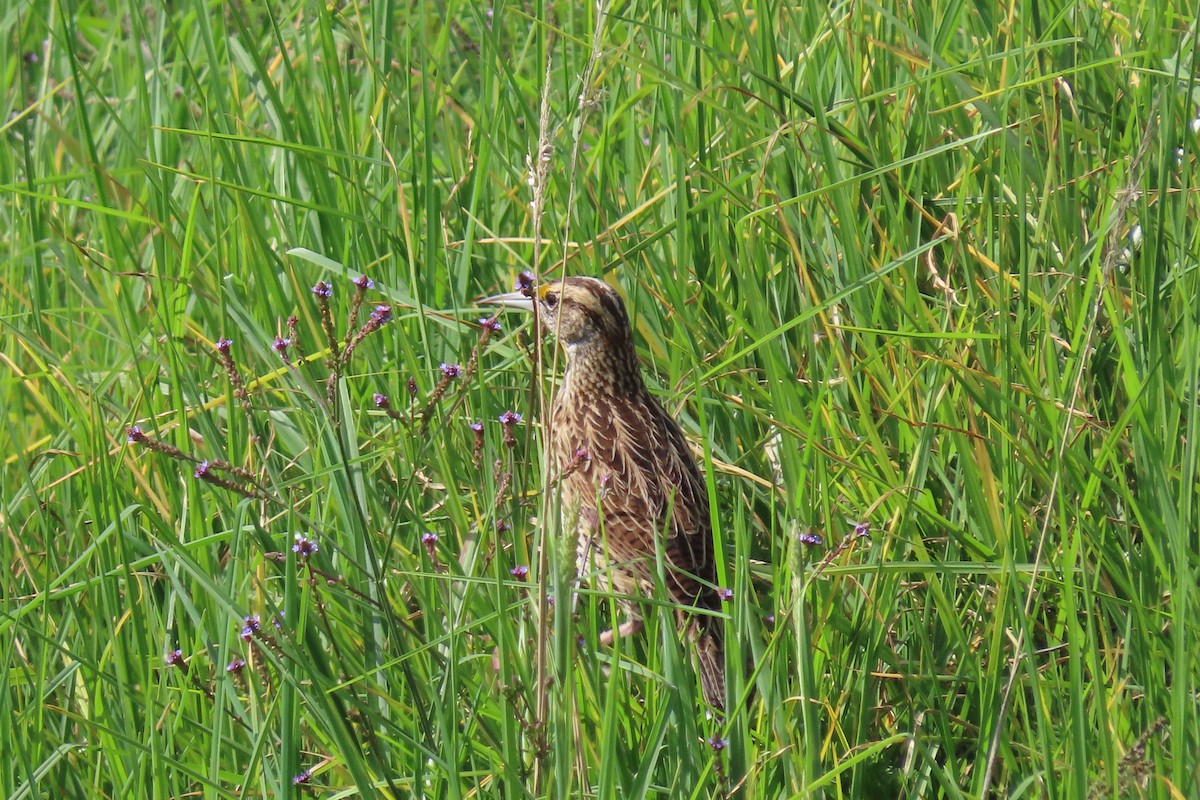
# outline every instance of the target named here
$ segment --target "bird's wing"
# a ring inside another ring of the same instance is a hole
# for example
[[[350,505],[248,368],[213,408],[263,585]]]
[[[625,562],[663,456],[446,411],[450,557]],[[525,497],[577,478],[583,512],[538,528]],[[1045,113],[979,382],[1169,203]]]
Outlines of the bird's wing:
[[[602,520],[602,532],[609,562],[647,579],[653,571],[656,542],[660,543],[669,568],[668,589],[674,600],[691,603],[708,595],[702,583],[714,581],[714,563],[707,489],[680,429],[649,396],[644,402],[628,408],[625,414],[614,414],[596,407],[575,410],[588,415],[587,423],[575,429],[586,432],[583,441],[574,442],[562,437],[555,443],[560,470],[571,470],[566,479],[581,507],[594,512],[593,517]],[[575,457],[576,448],[586,448],[590,460],[580,464]]]

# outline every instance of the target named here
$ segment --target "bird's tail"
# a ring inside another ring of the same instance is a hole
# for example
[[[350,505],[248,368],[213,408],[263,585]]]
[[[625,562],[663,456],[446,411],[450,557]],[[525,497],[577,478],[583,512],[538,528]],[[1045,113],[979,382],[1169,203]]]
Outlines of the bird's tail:
[[[696,651],[698,655],[699,677],[704,698],[708,704],[719,710],[724,710],[726,697],[724,645],[721,619],[710,619],[701,622],[696,640]]]

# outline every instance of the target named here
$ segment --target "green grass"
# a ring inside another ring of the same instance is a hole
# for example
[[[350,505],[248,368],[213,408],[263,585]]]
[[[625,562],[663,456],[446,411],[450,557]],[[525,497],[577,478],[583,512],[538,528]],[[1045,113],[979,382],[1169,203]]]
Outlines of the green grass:
[[[0,796],[17,798],[324,796],[608,798],[1193,797],[1200,749],[1200,525],[1196,507],[1200,437],[1199,57],[1195,8],[1178,2],[858,3],[587,4],[281,3],[65,4],[28,0],[1,10],[0,403],[0,667]],[[553,374],[533,360],[534,333],[515,315],[483,346],[474,297],[508,288],[520,270],[608,276],[626,295],[651,384],[704,456],[728,602],[729,686],[739,701],[725,720],[706,719],[665,604],[650,605],[646,633],[614,650],[595,646],[613,601],[574,584],[569,544],[550,526],[539,421]],[[345,359],[331,359],[314,283],[331,283],[330,314],[339,349],[379,302],[394,312]],[[437,398],[441,362],[476,365]],[[296,315],[289,369],[270,346]],[[224,336],[247,397],[243,400],[214,346]],[[498,416],[510,408],[524,415],[509,448]],[[353,320],[354,276],[376,281]],[[290,550],[298,532],[320,547],[308,560]],[[161,447],[126,441],[134,424]],[[261,629],[241,638],[246,615],[260,615]],[[399,420],[374,405],[386,393]]]

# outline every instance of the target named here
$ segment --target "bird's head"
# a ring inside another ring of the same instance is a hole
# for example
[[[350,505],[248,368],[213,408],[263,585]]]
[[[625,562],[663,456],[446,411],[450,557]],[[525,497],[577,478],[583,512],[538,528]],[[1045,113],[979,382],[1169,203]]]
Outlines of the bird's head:
[[[622,300],[618,293],[604,281],[589,277],[569,277],[561,280],[540,284],[535,288],[484,298],[479,303],[533,311],[536,303],[539,318],[544,329],[556,337],[569,352],[578,347],[599,346],[609,348],[631,347],[631,333],[629,320]]]

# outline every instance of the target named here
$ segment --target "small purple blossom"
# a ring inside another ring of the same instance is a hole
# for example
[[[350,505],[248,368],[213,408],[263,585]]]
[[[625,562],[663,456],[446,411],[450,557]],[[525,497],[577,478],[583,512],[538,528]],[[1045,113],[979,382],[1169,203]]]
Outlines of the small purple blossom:
[[[258,614],[243,617],[244,624],[240,634],[242,639],[248,641],[252,639],[260,627],[260,616]]]
[[[371,312],[370,319],[376,326],[382,326],[391,320],[392,316],[392,308],[388,305],[380,304]]]
[[[482,434],[484,429],[482,422],[474,422],[469,424],[470,429],[477,434]]]
[[[422,535],[421,539],[422,543],[428,547],[434,545],[438,542],[438,534],[434,532],[427,532]]]
[[[318,551],[318,545],[316,541],[305,536],[304,534],[295,533],[295,542],[292,547],[293,551],[302,559],[306,559]]]
[[[204,460],[197,465],[194,471],[194,477],[201,480],[206,479],[211,468],[210,461]]]
[[[282,630],[284,621],[285,613],[283,610],[279,610],[272,618],[272,625],[278,630]]]
[[[714,736],[707,739],[708,743],[714,752],[718,752],[728,747],[729,743],[729,740],[725,738],[719,738]]]
[[[324,299],[329,299],[333,293],[333,289],[331,285],[324,281],[318,281],[315,285],[311,287],[311,291],[318,297]]]
[[[239,657],[235,656],[225,668],[227,673],[234,674],[240,674],[246,665],[245,661]]]
[[[311,780],[312,774],[312,770],[307,769],[292,777],[292,783],[295,785],[307,784]]]
[[[510,575],[520,580],[522,580],[526,578],[529,572],[528,566],[524,565],[518,565],[510,569]]]
[[[461,368],[458,364],[446,363],[440,363],[440,369],[446,379],[453,379],[458,378],[461,374]]]
[[[854,534],[859,538],[866,538],[870,536],[870,532],[871,526],[869,522],[862,522],[854,526]]]
[[[774,613],[770,613],[764,617],[764,622],[768,627],[772,628],[775,626],[776,618]]]
[[[522,422],[522,417],[520,413],[511,410],[507,410],[499,416],[499,421],[504,425],[509,426],[519,424]]]
[[[577,464],[590,463],[590,452],[585,448],[577,448],[574,452],[574,460]]]
[[[140,427],[135,425],[127,429],[127,443],[142,443],[148,439]]]
[[[514,288],[525,293],[531,291],[536,279],[535,275],[530,271],[526,270],[519,273]]]
[[[500,323],[496,318],[481,318],[478,320],[481,327],[492,332],[499,332],[503,329]]]
[[[233,342],[227,338],[220,338],[215,344],[215,349],[223,355],[229,355]]]
[[[288,348],[291,344],[290,338],[287,338],[276,336],[273,341],[271,346],[274,351],[282,356],[286,354]]]
[[[797,538],[799,542],[807,547],[818,547],[823,543],[823,539],[819,534],[808,531],[799,534]]]
[[[511,530],[511,524],[504,520],[497,520],[495,523],[495,528],[498,533],[502,533],[507,532]]]
[[[181,667],[185,665],[181,649],[176,649],[166,654],[164,660],[166,664],[171,667]]]
[[[361,275],[353,280],[353,281],[357,288],[364,291],[368,289],[374,288],[375,284],[374,281],[369,278],[365,275]]]
[[[386,410],[390,408],[390,400],[388,396],[377,392],[373,394],[373,401],[375,406],[380,409]]]
[[[723,602],[729,602],[733,600],[734,596],[734,592],[732,588],[719,587],[717,591],[718,598]]]

